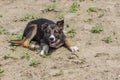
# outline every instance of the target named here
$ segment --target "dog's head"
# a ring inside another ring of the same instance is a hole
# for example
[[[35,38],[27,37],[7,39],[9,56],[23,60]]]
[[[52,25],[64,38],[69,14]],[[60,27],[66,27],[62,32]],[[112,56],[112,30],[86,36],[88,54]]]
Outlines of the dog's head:
[[[44,34],[44,40],[48,43],[50,47],[55,47],[59,44],[63,37],[63,32],[64,24],[64,20],[59,20],[61,21],[57,21],[56,24],[52,24],[44,23],[42,26],[42,30]]]

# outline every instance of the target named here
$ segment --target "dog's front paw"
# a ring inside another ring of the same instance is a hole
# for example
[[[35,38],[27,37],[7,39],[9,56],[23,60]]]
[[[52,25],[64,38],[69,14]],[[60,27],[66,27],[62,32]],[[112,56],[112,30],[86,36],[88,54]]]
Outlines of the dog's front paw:
[[[41,50],[40,55],[41,56],[49,55],[48,54],[48,52],[43,50]]]
[[[42,56],[43,56],[49,53],[43,50],[40,52],[41,57]]]
[[[78,47],[74,46],[73,46],[69,48],[71,49],[70,50],[73,52],[79,51]]]
[[[41,56],[45,54],[45,51],[43,49],[40,53]]]
[[[48,54],[49,46],[48,45],[44,45],[40,53],[41,56],[46,55]]]

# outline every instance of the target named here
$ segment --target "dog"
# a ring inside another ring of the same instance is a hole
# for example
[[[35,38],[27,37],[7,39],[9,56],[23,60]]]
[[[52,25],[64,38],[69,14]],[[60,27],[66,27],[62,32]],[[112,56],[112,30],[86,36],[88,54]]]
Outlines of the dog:
[[[65,36],[63,31],[64,27],[64,19],[57,21],[56,23],[51,20],[46,19],[44,18],[40,18],[42,19],[34,20],[29,22],[24,30],[23,36],[21,40],[13,40],[9,43],[15,44],[19,44],[23,46],[24,47],[29,48],[30,46],[30,41],[34,40],[35,41],[39,43],[41,47],[41,50],[40,55],[44,55],[46,53],[47,55],[50,47],[53,48],[58,48],[63,45],[67,47],[69,50],[73,52],[78,51],[78,48],[77,47],[72,45],[70,41],[70,39]]]

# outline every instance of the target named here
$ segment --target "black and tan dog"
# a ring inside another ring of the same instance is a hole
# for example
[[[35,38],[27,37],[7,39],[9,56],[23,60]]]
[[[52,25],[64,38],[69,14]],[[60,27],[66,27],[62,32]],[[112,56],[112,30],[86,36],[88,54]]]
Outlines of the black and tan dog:
[[[43,19],[36,20],[29,22],[24,31],[23,36],[21,40],[12,40],[11,43],[16,44],[20,44],[25,47],[29,48],[30,47],[29,42],[33,40],[38,42],[40,45],[42,49],[40,53],[42,56],[44,53],[48,53],[49,49],[49,47],[56,48],[60,47],[60,46],[64,45],[70,50],[73,52],[78,50],[79,49],[75,46],[72,46],[72,45],[69,39],[67,38],[66,37],[63,32],[64,24],[64,20],[57,21],[55,24],[53,21],[47,19],[41,18]]]

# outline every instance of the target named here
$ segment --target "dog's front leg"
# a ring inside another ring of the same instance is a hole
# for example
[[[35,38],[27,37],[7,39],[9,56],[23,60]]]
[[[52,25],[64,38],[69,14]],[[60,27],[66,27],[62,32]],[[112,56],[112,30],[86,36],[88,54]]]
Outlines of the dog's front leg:
[[[50,47],[46,44],[44,44],[41,46],[41,50],[40,54],[41,56],[45,54],[48,54],[49,48]]]
[[[65,45],[70,51],[74,52],[79,51],[77,46],[73,46],[69,38],[66,38],[65,41]]]

